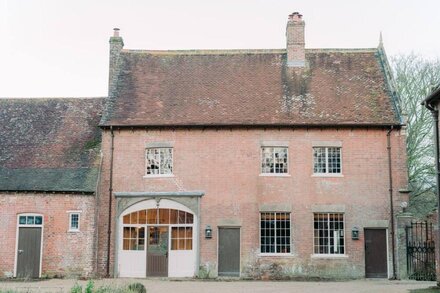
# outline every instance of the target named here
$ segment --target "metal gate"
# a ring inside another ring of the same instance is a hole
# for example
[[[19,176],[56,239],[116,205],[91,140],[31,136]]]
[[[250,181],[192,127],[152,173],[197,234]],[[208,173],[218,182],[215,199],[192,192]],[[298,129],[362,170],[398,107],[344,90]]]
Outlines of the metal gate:
[[[433,227],[432,223],[424,222],[413,222],[411,225],[406,227],[407,253],[407,267],[409,279],[431,281],[436,281],[435,260],[435,245],[433,235]]]

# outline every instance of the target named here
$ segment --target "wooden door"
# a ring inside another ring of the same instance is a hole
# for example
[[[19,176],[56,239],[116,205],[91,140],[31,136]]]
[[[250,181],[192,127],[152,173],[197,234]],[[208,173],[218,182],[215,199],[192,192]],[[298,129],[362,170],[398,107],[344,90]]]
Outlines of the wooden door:
[[[20,227],[19,230],[18,242],[17,261],[17,278],[39,278],[40,272],[41,244],[41,237],[42,227]]]
[[[386,229],[365,229],[365,269],[367,278],[388,278],[387,263],[387,250]]]
[[[153,227],[149,226],[148,229],[147,257],[147,276],[152,277],[168,277],[168,238],[169,233],[168,231],[168,227],[159,227],[155,226]]]
[[[219,228],[218,251],[218,276],[240,276],[240,228]]]

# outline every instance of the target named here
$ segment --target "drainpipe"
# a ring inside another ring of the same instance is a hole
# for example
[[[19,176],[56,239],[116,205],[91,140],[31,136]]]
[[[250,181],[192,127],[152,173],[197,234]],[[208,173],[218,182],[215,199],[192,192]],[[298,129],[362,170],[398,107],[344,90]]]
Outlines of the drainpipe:
[[[94,219],[95,231],[94,251],[95,257],[94,270],[96,277],[98,273],[98,263],[99,257],[98,253],[99,241],[99,223],[98,225],[99,217],[99,213],[100,211],[99,206],[101,187],[101,176],[103,161],[103,153],[101,148],[100,153],[100,160],[98,174],[98,179],[97,177],[95,196],[96,196],[95,201],[95,215]]]
[[[437,237],[440,239],[440,185],[439,187],[440,179],[440,165],[439,158],[440,160],[439,139],[439,111],[430,104],[428,102],[423,104],[430,110],[434,120],[434,130],[433,128],[434,134],[435,159],[436,180],[436,184],[437,206],[437,219],[438,223],[437,224],[439,228]],[[438,246],[437,263],[440,263],[440,245],[435,244]],[[440,281],[438,280],[437,286],[440,286]]]
[[[392,255],[392,259],[393,275],[391,279],[395,280],[397,279],[396,270],[395,246],[395,237],[394,216],[393,195],[393,190],[392,169],[391,144],[391,133],[393,130],[393,126],[391,126],[391,127],[387,133],[387,146],[388,154],[389,188],[390,210],[391,223]]]
[[[109,189],[109,199],[108,212],[108,216],[107,247],[108,245],[107,250],[106,277],[110,277],[110,265],[111,245],[111,230],[112,224],[111,226],[112,214],[112,203],[113,181],[113,167],[114,145],[114,133],[113,128],[114,127],[110,126],[111,138],[111,142],[110,163],[110,168]]]

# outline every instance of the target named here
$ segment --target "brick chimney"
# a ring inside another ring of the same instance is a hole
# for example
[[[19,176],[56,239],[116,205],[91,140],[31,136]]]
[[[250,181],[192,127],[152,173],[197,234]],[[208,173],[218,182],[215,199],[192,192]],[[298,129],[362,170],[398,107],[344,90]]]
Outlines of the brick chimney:
[[[119,74],[120,54],[121,50],[123,49],[124,43],[122,37],[119,36],[119,28],[114,28],[113,35],[110,39],[109,41],[110,45],[109,76],[109,96],[114,92],[118,74]]]
[[[302,15],[298,12],[295,12],[291,14],[290,13],[289,17],[286,30],[287,54],[287,65],[290,67],[305,67],[305,40],[304,35],[305,27],[305,23],[302,19]]]

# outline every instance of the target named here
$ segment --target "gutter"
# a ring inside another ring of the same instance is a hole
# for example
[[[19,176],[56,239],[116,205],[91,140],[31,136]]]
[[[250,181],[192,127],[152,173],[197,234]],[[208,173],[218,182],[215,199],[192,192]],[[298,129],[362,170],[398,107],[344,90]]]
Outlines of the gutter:
[[[109,195],[108,216],[108,220],[107,241],[107,255],[106,272],[106,276],[110,278],[110,266],[111,244],[111,232],[112,224],[111,226],[112,214],[112,209],[113,177],[113,169],[114,147],[114,133],[113,128],[114,127],[110,126],[111,138],[111,142],[110,163],[110,168],[109,189]]]
[[[397,278],[396,272],[395,241],[395,234],[394,217],[393,194],[393,189],[392,170],[391,147],[391,132],[393,131],[393,127],[390,127],[389,131],[387,133],[387,142],[388,160],[389,182],[389,193],[390,207],[391,229],[391,233],[390,231],[392,242],[392,263],[393,273],[392,280],[396,280]]]

